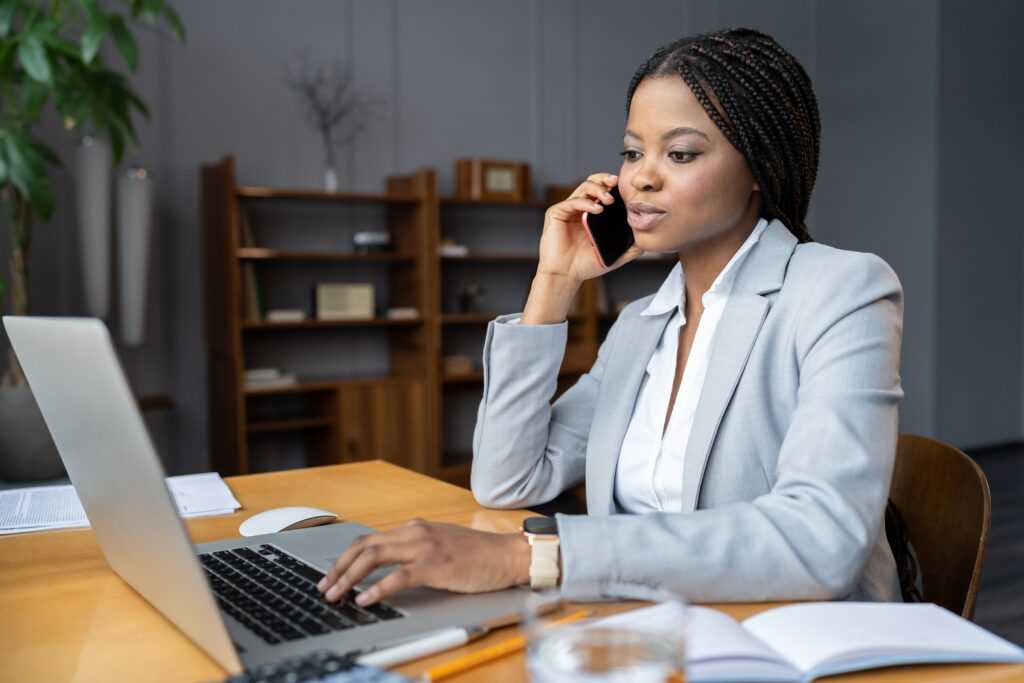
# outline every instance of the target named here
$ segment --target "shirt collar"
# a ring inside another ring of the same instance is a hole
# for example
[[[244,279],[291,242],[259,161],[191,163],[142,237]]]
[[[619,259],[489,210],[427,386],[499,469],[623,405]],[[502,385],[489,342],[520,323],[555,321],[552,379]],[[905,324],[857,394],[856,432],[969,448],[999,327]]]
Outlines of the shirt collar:
[[[680,315],[684,317],[685,277],[681,263],[677,262],[641,315],[648,316],[662,315],[678,307]],[[736,277],[739,265],[746,255],[758,241],[769,223],[761,217],[751,233],[715,279],[707,293],[729,293]]]

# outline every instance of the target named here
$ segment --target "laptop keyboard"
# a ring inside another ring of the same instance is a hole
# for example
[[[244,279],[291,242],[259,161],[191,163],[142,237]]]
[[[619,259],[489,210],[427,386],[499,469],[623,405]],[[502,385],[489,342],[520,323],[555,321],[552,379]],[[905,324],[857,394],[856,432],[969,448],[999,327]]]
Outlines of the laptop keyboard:
[[[271,545],[265,545],[199,554],[199,559],[221,609],[270,645],[405,617],[403,613],[383,602],[366,607],[357,606],[354,601],[359,592],[355,588],[342,600],[332,603],[325,602],[316,586],[324,573]]]

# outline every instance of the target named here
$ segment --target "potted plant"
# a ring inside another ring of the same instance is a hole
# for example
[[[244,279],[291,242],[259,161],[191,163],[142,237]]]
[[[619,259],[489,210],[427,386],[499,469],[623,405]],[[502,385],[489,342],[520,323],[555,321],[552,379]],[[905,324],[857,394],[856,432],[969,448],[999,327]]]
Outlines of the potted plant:
[[[185,32],[178,16],[163,0],[123,0],[112,10],[113,3],[100,4],[99,0],[0,0],[0,197],[9,221],[12,243],[7,286],[0,285],[9,295],[9,306],[3,307],[7,297],[0,297],[0,312],[26,316],[30,310],[28,267],[33,224],[36,219],[48,220],[53,214],[54,198],[48,168],[61,162],[55,153],[32,134],[47,107],[52,105],[70,133],[78,135],[89,133],[109,142],[115,163],[121,159],[127,144],[138,144],[131,115],[135,112],[148,117],[148,110],[123,73],[107,64],[100,49],[106,44],[112,45],[123,65],[133,72],[137,68],[138,52],[130,24],[166,25],[183,41]],[[59,476],[63,470],[12,349],[0,385],[0,479],[38,479]]]

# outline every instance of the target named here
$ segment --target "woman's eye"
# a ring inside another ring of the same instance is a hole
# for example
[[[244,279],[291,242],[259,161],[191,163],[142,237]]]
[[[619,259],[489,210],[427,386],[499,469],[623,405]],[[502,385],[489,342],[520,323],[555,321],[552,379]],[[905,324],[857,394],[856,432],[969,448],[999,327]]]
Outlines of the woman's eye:
[[[692,153],[677,151],[669,152],[669,156],[674,160],[680,163],[687,163],[692,161],[698,156],[696,153]]]
[[[698,155],[698,153],[692,153],[677,151],[671,151],[668,155],[671,159],[677,163],[688,163],[694,160]],[[627,161],[636,161],[639,157],[640,153],[635,150],[625,150],[619,153]]]

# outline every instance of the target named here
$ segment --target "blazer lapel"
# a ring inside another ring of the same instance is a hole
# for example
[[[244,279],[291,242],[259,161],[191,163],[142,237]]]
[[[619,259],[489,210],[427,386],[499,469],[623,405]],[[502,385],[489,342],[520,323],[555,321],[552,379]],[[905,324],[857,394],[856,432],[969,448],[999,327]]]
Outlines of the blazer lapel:
[[[771,299],[765,296],[781,288],[787,266],[797,242],[790,232],[779,221],[772,221],[741,265],[735,283],[713,338],[708,368],[687,444],[684,460],[682,490],[682,512],[696,510],[701,483],[713,444],[721,422],[763,323],[770,309]]]
[[[638,316],[626,322],[630,327],[621,331],[602,380],[601,396],[598,403],[602,408],[591,431],[586,466],[586,488],[589,514],[604,515],[614,512],[613,497],[613,484],[620,451],[634,408],[647,365],[671,317],[670,312],[660,315]]]

